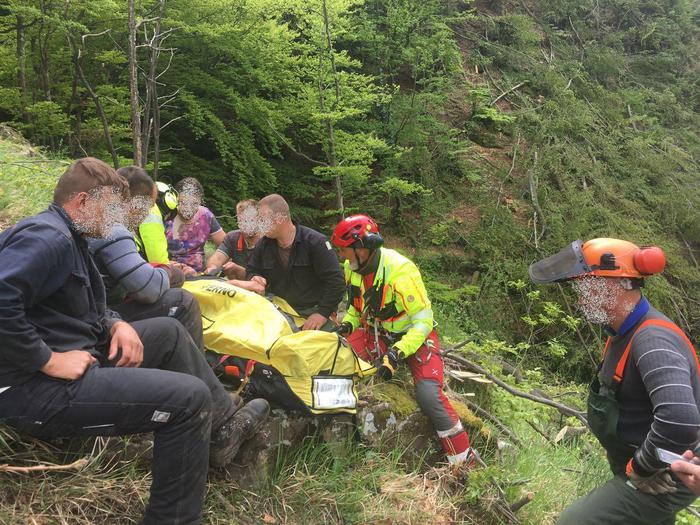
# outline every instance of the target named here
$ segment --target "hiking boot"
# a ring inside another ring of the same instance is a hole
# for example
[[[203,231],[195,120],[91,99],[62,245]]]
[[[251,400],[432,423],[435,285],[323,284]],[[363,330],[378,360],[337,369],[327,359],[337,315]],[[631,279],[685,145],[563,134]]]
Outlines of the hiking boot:
[[[210,465],[214,468],[221,468],[234,459],[243,442],[253,436],[266,420],[269,414],[270,408],[269,404],[265,399],[259,398],[253,400],[246,404],[213,433],[209,458]]]
[[[238,394],[233,392],[229,392],[229,397],[231,398],[232,404],[234,408],[234,413],[238,411],[244,406],[244,402],[242,398]]]

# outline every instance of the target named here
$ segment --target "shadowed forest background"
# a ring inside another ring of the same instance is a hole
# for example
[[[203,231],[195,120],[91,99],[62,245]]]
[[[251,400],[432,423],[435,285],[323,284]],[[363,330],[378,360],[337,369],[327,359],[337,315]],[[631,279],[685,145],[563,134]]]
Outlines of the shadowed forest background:
[[[523,389],[542,388],[582,408],[585,388],[595,369],[604,336],[580,318],[566,287],[534,288],[527,278],[527,265],[578,238],[618,237],[665,248],[669,264],[662,276],[649,279],[644,294],[697,341],[700,330],[700,233],[698,159],[700,148],[700,3],[692,0],[532,0],[481,2],[453,0],[129,0],[11,0],[0,3],[0,198],[1,226],[46,207],[53,185],[69,159],[92,154],[118,167],[138,163],[160,180],[172,182],[193,175],[204,184],[207,204],[227,229],[235,227],[235,202],[276,192],[288,198],[295,220],[328,234],[340,214],[366,212],[377,219],[389,245],[409,254],[422,269],[446,345],[467,341],[464,350],[500,375],[505,361]],[[527,442],[514,459],[486,457],[490,467],[417,510],[406,503],[426,492],[412,482],[426,467],[405,467],[399,450],[387,459],[362,450],[339,465],[311,446],[280,462],[278,475],[260,501],[212,481],[239,514],[209,493],[211,523],[256,523],[269,516],[267,523],[405,523],[447,509],[448,523],[498,523],[486,506],[492,476],[506,484],[521,479],[537,496],[520,514],[525,523],[549,523],[567,503],[606,476],[599,448],[589,435],[555,448],[532,428],[554,437],[565,421],[549,410],[495,390],[479,400]],[[10,499],[0,496],[0,522],[29,522],[29,509],[41,517],[41,505],[60,505],[77,481],[57,475],[31,481],[35,496],[22,503],[19,477],[0,478]],[[145,481],[143,471],[129,465],[110,470],[108,460],[95,471],[99,488],[111,483],[135,489],[124,500],[124,524],[139,514],[127,504]],[[413,492],[388,494],[376,480],[367,487],[368,470],[402,480]],[[0,453],[9,457],[37,453],[2,430]],[[331,499],[339,512],[324,514]],[[382,515],[372,497],[390,509]],[[517,500],[518,482],[507,493]],[[678,523],[693,523],[687,514]]]

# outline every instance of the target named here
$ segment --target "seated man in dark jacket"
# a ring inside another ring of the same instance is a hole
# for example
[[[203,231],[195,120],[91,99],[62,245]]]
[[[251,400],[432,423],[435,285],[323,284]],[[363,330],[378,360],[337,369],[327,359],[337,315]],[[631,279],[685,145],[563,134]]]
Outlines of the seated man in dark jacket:
[[[330,329],[336,324],[329,319],[336,311],[345,291],[344,278],[336,255],[326,237],[314,230],[294,223],[291,218],[288,204],[282,196],[273,193],[261,199],[258,206],[258,218],[261,232],[266,234],[256,245],[247,268],[247,278],[266,286],[266,291],[284,299],[301,315],[307,318],[302,329]]]
[[[126,219],[129,229],[124,224],[116,223],[105,238],[88,238],[89,249],[103,278],[107,293],[107,306],[119,314],[123,320],[130,322],[157,317],[173,317],[182,323],[200,350],[204,351],[201,313],[199,305],[193,295],[180,287],[184,281],[184,275],[177,265],[149,263],[139,254],[133,233],[146,218],[155,201],[156,185],[146,171],[137,165],[118,169],[118,173],[128,182],[130,195],[126,208]]]
[[[121,435],[153,431],[155,435],[152,471],[151,497],[145,512],[143,524],[189,524],[200,523],[208,463],[219,467],[233,458],[243,439],[253,434],[270,409],[265,400],[255,400],[239,410],[240,402],[226,393],[181,324],[172,318],[159,318],[127,324],[105,308],[105,292],[99,272],[89,254],[84,236],[100,237],[106,235],[114,223],[123,220],[122,192],[128,191],[125,184],[113,169],[98,159],[88,158],[73,163],[58,181],[50,209],[0,232],[0,418],[21,432],[43,438],[67,436]]]

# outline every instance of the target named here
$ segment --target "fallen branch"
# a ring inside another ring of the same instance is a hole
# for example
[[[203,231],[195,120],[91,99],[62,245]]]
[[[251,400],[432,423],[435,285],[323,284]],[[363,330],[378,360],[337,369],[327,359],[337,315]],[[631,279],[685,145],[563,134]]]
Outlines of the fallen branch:
[[[636,125],[632,111],[631,107],[628,103],[627,107],[628,115],[630,119],[630,121],[635,132],[639,131]]]
[[[573,31],[580,45],[581,51],[580,61],[581,60],[583,60],[585,52],[585,47],[584,43],[574,25],[572,20],[570,16],[569,15],[568,20]]]
[[[471,410],[480,417],[489,421],[494,424],[499,431],[509,437],[514,444],[520,445],[521,442],[517,435],[507,427],[495,416],[480,407],[468,399],[463,399],[469,408]]]
[[[0,472],[7,472],[23,474],[40,471],[58,471],[73,470],[78,471],[83,469],[89,462],[87,458],[81,458],[70,464],[62,465],[39,465],[26,467],[16,466],[5,464],[0,465]]]
[[[452,360],[465,366],[474,371],[482,374],[502,388],[513,395],[544,404],[555,408],[564,415],[576,417],[581,422],[588,427],[588,423],[582,412],[566,405],[555,401],[530,394],[517,389],[509,385],[482,367],[461,356],[455,355],[443,356],[448,360]]]
[[[548,443],[553,445],[554,444],[552,440],[538,427],[531,421],[526,419],[526,423],[545,439]]]
[[[539,248],[539,241],[544,235],[546,229],[545,224],[544,215],[540,206],[537,193],[538,181],[538,177],[535,173],[538,157],[537,151],[534,155],[533,165],[528,171],[529,190],[534,211],[533,219],[534,241],[536,250]],[[539,236],[537,232],[537,226],[538,218],[541,225]]]
[[[554,444],[557,444],[562,441],[566,439],[573,439],[583,434],[588,430],[584,427],[572,427],[567,425],[562,428],[554,439]]]
[[[467,339],[450,348],[443,350],[441,350],[441,355],[444,356],[467,345],[471,340],[472,339]]]
[[[505,184],[510,178],[515,166],[517,154],[520,143],[520,136],[518,135],[516,142],[513,147],[512,160],[510,168],[507,174],[501,182],[498,192],[496,202],[496,209],[500,204],[501,196]],[[492,220],[492,227],[495,223],[496,213],[495,211]]]
[[[528,83],[528,81],[526,80],[518,84],[503,92],[490,102],[490,105],[494,105],[502,98],[508,94],[518,89],[524,85]]]
[[[250,525],[257,522],[245,518],[244,514],[232,504],[219,492],[214,492],[217,499],[226,509],[231,516],[236,516],[236,520],[241,522],[244,525]]]
[[[688,250],[690,256],[696,268],[696,269],[700,269],[700,266],[693,253],[693,250],[687,240],[682,236],[680,236],[680,237],[684,243]]]

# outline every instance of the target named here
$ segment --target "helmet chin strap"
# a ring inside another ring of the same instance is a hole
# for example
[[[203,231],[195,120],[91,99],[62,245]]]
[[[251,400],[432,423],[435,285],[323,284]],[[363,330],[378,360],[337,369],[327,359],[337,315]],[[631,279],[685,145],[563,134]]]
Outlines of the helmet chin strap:
[[[367,263],[369,259],[369,256],[366,261],[361,261],[361,259],[358,254],[357,249],[354,245],[352,248],[357,264],[357,270],[358,272],[364,268],[364,267]]]
[[[357,263],[357,270],[354,270],[361,274],[366,270],[373,260],[376,250],[370,250],[367,258],[363,261],[360,257],[357,251],[357,247],[353,246],[353,252],[355,256]]]

